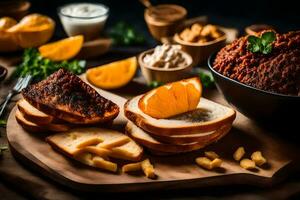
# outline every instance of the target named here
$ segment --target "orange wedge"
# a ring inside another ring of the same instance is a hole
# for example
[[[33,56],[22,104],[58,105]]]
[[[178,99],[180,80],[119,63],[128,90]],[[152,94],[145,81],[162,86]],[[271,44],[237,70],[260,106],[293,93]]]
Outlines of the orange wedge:
[[[46,44],[40,47],[39,48],[39,53],[40,51],[42,57],[47,58],[54,61],[59,61],[68,60],[74,57],[78,54],[81,49],[83,44],[84,38],[81,34],[77,36],[71,37],[57,41],[52,43]]]
[[[122,87],[129,83],[134,76],[137,68],[137,62],[136,57],[132,57],[127,59],[114,62],[101,66],[93,68],[88,70],[86,74],[87,80],[92,84],[100,88],[105,89],[114,89]]]
[[[36,47],[41,45],[45,43],[52,37],[55,27],[55,22],[49,17],[39,14],[31,14],[26,16],[17,24],[8,29],[7,32],[11,33],[13,36],[16,43],[23,48]]]
[[[8,29],[17,24],[17,21],[12,18],[8,17],[4,17],[0,18],[0,52],[10,52],[18,50],[20,48],[16,42],[15,41],[12,34],[8,33],[7,30]]]
[[[1,18],[0,19],[0,31],[5,30],[6,30],[17,24],[17,21],[14,19],[10,17],[3,17]]]
[[[197,78],[189,78],[191,79],[186,79],[176,82],[171,83],[157,88],[145,94],[139,101],[139,108],[146,114],[154,118],[162,119],[167,118],[190,111],[196,109],[201,97],[202,91],[202,86],[200,80]]]

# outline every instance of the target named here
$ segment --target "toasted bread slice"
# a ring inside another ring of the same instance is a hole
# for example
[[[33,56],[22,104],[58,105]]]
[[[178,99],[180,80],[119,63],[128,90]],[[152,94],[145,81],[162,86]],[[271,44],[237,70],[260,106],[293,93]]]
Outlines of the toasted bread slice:
[[[60,132],[69,130],[71,127],[65,124],[59,124],[51,123],[44,125],[39,125],[26,119],[25,118],[22,113],[18,110],[17,109],[15,116],[18,123],[26,130],[30,132],[35,132],[33,133],[42,132],[50,132],[48,131],[55,132]]]
[[[54,121],[54,117],[40,111],[34,107],[24,99],[20,99],[17,103],[18,108],[19,110],[27,120],[37,124],[43,125],[44,124],[48,124]]]
[[[236,116],[236,112],[232,109],[211,101],[204,98],[201,98],[196,110],[185,113],[171,118],[165,119],[158,119],[151,117],[140,110],[138,104],[140,98],[143,96],[141,95],[127,101],[124,107],[124,112],[126,117],[135,124],[150,133],[161,136],[180,135],[194,134],[197,133],[213,131],[224,125],[232,123]]]
[[[173,144],[163,143],[159,141],[153,137],[145,131],[140,128],[132,123],[133,122],[128,122],[126,128],[126,133],[136,141],[142,145],[152,150],[164,153],[179,153],[188,152],[200,149],[210,144],[211,143],[216,141],[228,133],[231,128],[231,125],[225,125],[221,127],[218,131],[218,134],[216,134],[208,140],[189,143],[183,144]]]
[[[104,148],[109,147],[108,157],[111,157],[126,160],[137,161],[142,157],[143,149],[130,138],[124,134],[113,130],[108,129],[98,128],[90,127],[92,128],[78,128],[70,130],[70,131],[49,136],[46,140],[51,146],[69,156],[72,157],[82,151],[81,149],[86,147],[93,146],[93,150],[86,150],[90,153],[97,154],[95,148],[103,149]],[[124,137],[127,142],[125,143]],[[124,142],[117,142],[122,141]]]
[[[60,69],[41,82],[29,86],[21,91],[25,100],[27,101],[36,108],[41,111],[56,118],[75,124],[86,124],[103,123],[111,121],[116,118],[119,112],[119,107],[111,101],[106,99],[96,92],[97,91],[80,79],[80,78],[64,69]]]

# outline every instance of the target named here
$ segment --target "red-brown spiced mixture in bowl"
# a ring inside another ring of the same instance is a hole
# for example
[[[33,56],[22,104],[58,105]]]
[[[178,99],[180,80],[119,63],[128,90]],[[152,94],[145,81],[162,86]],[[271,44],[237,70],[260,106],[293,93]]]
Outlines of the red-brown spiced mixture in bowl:
[[[247,41],[247,36],[238,39],[220,50],[215,59],[213,68],[220,73],[230,78],[250,86],[260,89],[272,92],[289,95],[300,96],[300,31],[296,31],[283,34],[276,34],[276,39],[273,43],[273,49],[271,53],[266,55],[259,53],[253,53],[247,49],[248,42]]]

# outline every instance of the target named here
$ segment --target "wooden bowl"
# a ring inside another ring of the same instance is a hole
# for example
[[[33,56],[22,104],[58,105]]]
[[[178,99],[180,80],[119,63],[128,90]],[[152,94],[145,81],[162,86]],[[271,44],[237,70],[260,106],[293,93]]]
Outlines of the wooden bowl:
[[[29,8],[30,8],[31,4],[29,1],[23,0],[8,0],[10,1],[6,1],[0,2],[0,16],[9,16],[14,18],[18,20],[22,19],[28,12]]]
[[[145,64],[143,60],[145,56],[145,55],[153,53],[154,49],[150,49],[142,53],[138,56],[138,62],[140,66],[142,73],[148,84],[152,82],[153,81],[157,81],[163,83],[167,83],[177,81],[186,78],[188,74],[191,70],[193,61],[191,56],[184,52],[182,52],[184,57],[186,58],[188,64],[186,66],[178,68],[168,68],[170,69],[152,67]]]
[[[187,13],[186,9],[185,8],[178,5],[172,4],[162,4],[157,6],[151,7],[146,9],[144,13],[144,18],[145,20],[150,33],[157,41],[161,42],[161,38],[171,37],[179,30],[180,30],[183,23],[186,17]],[[152,8],[152,10],[164,6],[169,6],[182,11],[183,13],[181,17],[173,20],[169,20],[169,21],[159,19],[152,17],[150,13]]]
[[[88,41],[84,43],[80,51],[76,57],[77,58],[83,59],[94,58],[102,55],[108,52],[112,45],[112,39],[108,38],[96,38],[98,39]]]
[[[175,43],[179,44],[182,46],[182,50],[189,54],[192,57],[193,61],[193,66],[197,65],[198,64],[206,62],[210,55],[220,49],[224,46],[225,46],[227,37],[225,33],[219,38],[215,40],[211,41],[201,44],[188,42],[184,41],[180,38],[178,33],[177,32],[174,36],[173,41],[174,39]]]

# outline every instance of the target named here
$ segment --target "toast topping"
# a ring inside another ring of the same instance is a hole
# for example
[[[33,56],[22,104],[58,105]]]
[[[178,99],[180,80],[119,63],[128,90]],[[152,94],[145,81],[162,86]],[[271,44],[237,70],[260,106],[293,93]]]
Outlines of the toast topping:
[[[190,111],[196,109],[200,99],[202,91],[202,87],[199,78],[190,78],[162,86],[147,93],[139,100],[139,108],[146,114],[154,118],[161,119],[167,118]]]
[[[74,123],[94,123],[106,121],[109,121],[116,117],[119,111],[119,107],[117,105],[98,94],[94,89],[82,81],[80,78],[64,69],[60,69],[47,78],[47,79],[33,85],[29,86],[22,91],[23,97],[32,105],[42,111],[50,115],[53,115],[58,118]]]

